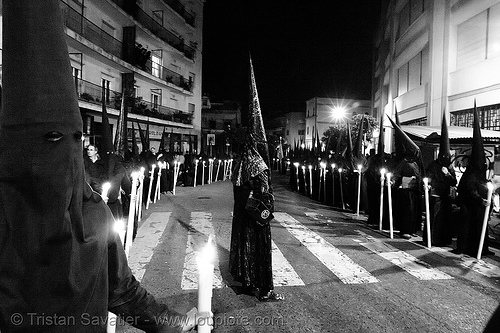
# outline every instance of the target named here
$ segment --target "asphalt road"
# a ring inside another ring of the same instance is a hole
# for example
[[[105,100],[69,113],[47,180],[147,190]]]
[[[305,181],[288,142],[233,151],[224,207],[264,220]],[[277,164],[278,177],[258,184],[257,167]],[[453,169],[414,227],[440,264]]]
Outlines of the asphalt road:
[[[177,187],[175,196],[169,193],[146,210],[130,255],[129,262],[136,276],[149,291],[174,309],[185,312],[197,304],[196,266],[193,261],[197,251],[205,244],[208,235],[212,233],[216,236],[218,261],[215,272],[212,305],[215,324],[214,332],[481,332],[500,301],[500,258],[496,256],[487,257],[479,262],[470,257],[451,254],[448,248],[427,249],[416,240],[390,239],[387,233],[369,228],[362,219],[352,214],[337,211],[287,189],[287,177],[273,175],[276,201],[276,219],[272,221],[273,261],[276,290],[286,296],[283,302],[261,303],[251,296],[239,294],[232,288],[234,284],[228,270],[229,249],[232,215],[232,184],[228,181],[194,187]],[[119,325],[116,332],[138,332],[125,325]]]

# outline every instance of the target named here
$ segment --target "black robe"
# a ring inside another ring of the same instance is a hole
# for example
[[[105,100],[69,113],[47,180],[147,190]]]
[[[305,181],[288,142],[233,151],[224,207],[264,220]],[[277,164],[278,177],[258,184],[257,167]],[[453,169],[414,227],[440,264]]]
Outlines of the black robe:
[[[251,149],[236,163],[233,181],[234,185],[234,206],[231,239],[229,268],[234,280],[241,283],[244,287],[257,288],[261,295],[274,289],[272,269],[271,229],[269,224],[263,226],[258,224],[248,213],[244,208],[252,190],[255,193],[272,193],[272,189],[269,185],[269,170],[256,150]]]
[[[426,174],[429,179],[429,184],[431,188],[429,195],[430,216],[431,234],[431,244],[434,246],[443,246],[451,244],[453,234],[456,228],[452,221],[452,199],[450,196],[450,191],[451,187],[455,186],[457,182],[453,167],[447,165],[448,175],[442,172],[443,165],[438,160],[434,160],[426,169]],[[427,227],[424,223],[423,241],[426,245],[427,239]]]

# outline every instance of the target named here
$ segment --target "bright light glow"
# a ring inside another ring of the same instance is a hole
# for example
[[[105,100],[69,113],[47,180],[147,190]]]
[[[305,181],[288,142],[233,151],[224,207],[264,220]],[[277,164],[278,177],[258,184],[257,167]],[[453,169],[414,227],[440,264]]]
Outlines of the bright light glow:
[[[383,167],[380,171],[381,175],[384,176],[386,172],[386,169],[384,168]]]
[[[342,168],[338,168],[338,172],[341,173],[342,173],[343,169]]]
[[[295,162],[293,163],[295,167],[298,167],[299,165],[299,163],[297,162]]]
[[[426,177],[424,177],[423,180],[424,185],[427,186],[428,186],[428,180],[430,180]]]
[[[320,164],[321,168],[326,168],[326,163],[325,162],[321,162]]]
[[[361,171],[362,167],[362,166],[360,163],[358,166],[358,170]]]
[[[312,169],[312,165],[310,165],[307,167],[311,170]]]
[[[332,110],[332,115],[334,119],[338,121],[339,120],[345,117],[346,112],[346,108],[342,106],[335,106]]]
[[[336,166],[333,162],[331,165],[332,169],[335,169]]]
[[[121,219],[119,219],[115,221],[113,228],[114,231],[118,233],[125,231],[125,222]]]

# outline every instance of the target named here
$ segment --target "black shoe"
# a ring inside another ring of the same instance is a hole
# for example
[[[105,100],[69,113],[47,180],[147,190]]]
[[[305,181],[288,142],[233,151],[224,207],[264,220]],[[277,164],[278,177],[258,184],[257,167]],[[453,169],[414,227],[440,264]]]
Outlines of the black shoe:
[[[262,293],[259,297],[259,301],[264,302],[272,302],[284,300],[284,296],[273,291],[270,291],[266,293],[262,295]]]

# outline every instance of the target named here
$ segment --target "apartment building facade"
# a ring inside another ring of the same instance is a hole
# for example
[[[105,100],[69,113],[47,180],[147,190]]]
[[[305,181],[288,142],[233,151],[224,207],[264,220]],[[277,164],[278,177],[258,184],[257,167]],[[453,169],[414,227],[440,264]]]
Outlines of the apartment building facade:
[[[480,114],[482,128],[496,131],[500,130],[500,63],[500,0],[388,0],[383,2],[380,24],[375,41],[373,88],[374,114],[379,120],[381,112],[393,117],[397,111],[401,125],[440,126],[443,112],[451,125],[472,127],[472,113],[475,101]],[[384,123],[386,130],[386,151],[390,151],[392,131],[387,130],[390,126],[387,118]]]
[[[123,94],[126,98],[127,124],[127,137],[131,143],[133,122],[137,142],[141,142],[137,127],[149,131],[150,145],[158,148],[163,131],[169,134],[164,148],[175,147],[177,151],[197,153],[200,146],[201,121],[202,33],[204,0],[150,0],[146,1],[124,0],[61,0],[60,4],[74,79],[84,125],[85,143],[100,144],[102,136],[102,99],[105,100],[113,135],[115,135]]]

